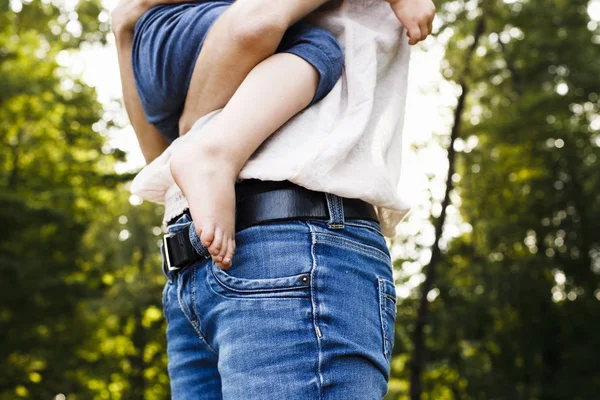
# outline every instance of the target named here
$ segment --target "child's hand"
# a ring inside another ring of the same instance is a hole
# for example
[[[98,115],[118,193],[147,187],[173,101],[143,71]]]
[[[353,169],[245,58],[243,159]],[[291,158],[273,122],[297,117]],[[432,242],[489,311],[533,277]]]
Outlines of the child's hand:
[[[390,5],[397,18],[407,30],[407,35],[409,38],[409,44],[414,45],[420,41],[425,40],[432,31],[432,24],[435,14],[435,8],[434,3],[430,0],[386,0]]]

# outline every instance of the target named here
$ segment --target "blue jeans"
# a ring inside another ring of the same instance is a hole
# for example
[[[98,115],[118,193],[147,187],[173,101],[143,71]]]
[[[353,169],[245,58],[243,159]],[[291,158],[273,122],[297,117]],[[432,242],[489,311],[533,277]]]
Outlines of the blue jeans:
[[[338,399],[351,400],[381,399],[387,391],[396,314],[396,295],[389,252],[378,223],[366,220],[345,220],[338,196],[328,196],[331,220],[296,220],[263,224],[241,230],[236,235],[237,249],[230,270],[218,269],[198,240],[194,229],[189,229],[194,247],[203,257],[181,270],[169,271],[162,266],[168,279],[163,292],[164,315],[168,323],[167,334],[168,369],[173,399],[287,400]],[[192,223],[186,214],[168,229],[173,232]]]
[[[132,51],[132,68],[138,94],[148,122],[152,124],[171,142],[179,136],[178,122],[183,110],[188,89],[197,58],[207,34],[214,23],[232,4],[234,0],[198,0],[184,3],[178,3],[155,6],[146,12],[136,23]],[[318,86],[310,106],[329,93],[341,75],[344,61],[342,48],[337,40],[329,31],[298,21],[287,30],[275,53],[290,53],[302,58],[315,68],[320,77]]]

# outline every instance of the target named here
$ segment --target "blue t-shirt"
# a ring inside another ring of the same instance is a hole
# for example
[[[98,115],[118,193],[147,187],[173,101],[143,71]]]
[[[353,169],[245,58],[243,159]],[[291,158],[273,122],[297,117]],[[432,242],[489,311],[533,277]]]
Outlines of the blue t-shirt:
[[[136,86],[147,121],[152,124],[171,142],[179,136],[179,119],[182,113],[196,60],[210,27],[234,1],[230,0],[218,0],[162,5],[151,8],[137,21],[134,31],[132,54],[132,66]],[[338,42],[332,34],[327,31],[299,21],[287,30],[276,52],[286,52],[298,55],[315,67],[320,76],[319,85],[311,104],[323,98],[333,87],[341,75],[343,64],[343,52]]]

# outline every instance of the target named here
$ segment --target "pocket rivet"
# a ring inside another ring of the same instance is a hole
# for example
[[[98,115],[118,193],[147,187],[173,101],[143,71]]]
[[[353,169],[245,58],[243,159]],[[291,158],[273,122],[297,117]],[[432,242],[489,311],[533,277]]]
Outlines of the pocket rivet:
[[[309,279],[307,275],[303,275],[305,276],[302,276],[301,280],[304,282],[308,282]]]

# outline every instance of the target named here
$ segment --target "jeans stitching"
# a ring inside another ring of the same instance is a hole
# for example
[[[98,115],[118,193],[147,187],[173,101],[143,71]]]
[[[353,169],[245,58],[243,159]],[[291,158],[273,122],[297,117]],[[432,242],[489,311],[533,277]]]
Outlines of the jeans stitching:
[[[368,221],[370,220],[354,219],[345,219],[344,223],[344,227],[349,226],[356,228],[367,229],[372,232],[377,234],[385,240],[385,236],[381,230],[363,221]],[[322,220],[315,219],[309,221],[314,224],[318,224],[325,221],[325,224],[329,224],[327,220]]]
[[[384,297],[385,296],[391,300],[395,303],[396,303],[396,299],[391,296],[391,295],[384,293]],[[389,307],[387,305],[385,306],[391,310],[393,310],[393,308]]]
[[[336,212],[338,217],[340,221],[339,223],[343,228],[344,224],[344,218],[343,205],[343,201],[340,197],[336,196],[335,197],[336,202],[335,200],[334,206],[336,207]]]
[[[359,222],[352,222],[355,221],[361,221],[359,220],[348,220],[344,222],[346,223],[345,224],[350,226],[362,228],[367,229],[377,234],[383,238],[385,238],[381,230],[367,224]]]
[[[337,197],[336,195],[337,200],[338,214],[339,212],[340,219],[341,221],[339,222],[343,225],[345,221],[343,220],[345,219],[343,205],[343,200],[341,197]]]
[[[378,284],[380,316],[383,336],[383,350],[385,358],[389,363],[389,345],[390,339],[387,334],[388,324],[387,317],[385,314],[385,308],[388,308],[384,305],[385,303],[384,294],[382,284],[383,286],[383,279],[378,276]]]
[[[285,286],[268,288],[254,289],[256,290],[246,289],[242,290],[231,286],[224,282],[212,271],[215,278],[219,283],[222,286],[226,289],[230,290],[230,291],[242,294],[265,293],[279,292],[284,291],[288,291],[292,290],[293,291],[300,290],[309,288],[305,285]]]
[[[210,350],[216,354],[218,354],[215,349],[212,348],[207,342],[202,335],[195,323],[192,322],[193,318],[186,311],[186,307],[184,307],[183,300],[181,294],[184,289],[182,284],[183,278],[182,279],[183,274],[179,274],[178,285],[179,289],[177,295],[178,293],[178,300],[179,306],[182,312],[186,318],[197,334],[200,342],[207,346]],[[193,269],[189,272],[195,272],[195,266],[192,266],[185,269]],[[192,306],[194,302],[192,294]],[[193,310],[189,310],[190,314]]]
[[[320,233],[318,234],[320,242],[326,242],[343,246],[349,248],[353,249],[365,255],[369,255],[387,263],[391,263],[390,257],[382,251],[369,245],[362,244],[346,238],[341,238],[337,236],[325,233]]]
[[[200,319],[199,314],[197,310],[196,293],[196,280],[197,266],[195,265],[190,268],[193,268],[191,272],[192,276],[192,291],[191,289],[192,297],[192,305],[193,311],[195,315],[195,323],[196,324],[192,323],[202,342],[211,350],[216,354],[219,353],[209,344],[205,334],[201,331]]]
[[[342,199],[338,196],[330,193],[326,193],[326,197],[328,209],[330,216],[328,223],[328,227],[331,229],[342,229],[344,226],[344,220],[343,203]]]
[[[335,224],[339,224],[337,221],[337,211],[333,206],[333,201],[330,194],[328,192],[326,195],[326,199],[328,208],[329,216],[328,227],[330,228]]]
[[[253,293],[247,294],[238,294],[236,291],[233,296],[227,296],[223,294],[219,293],[214,289],[212,285],[215,284],[220,287],[222,287],[226,290],[231,290],[233,293],[233,290],[223,284],[216,276],[210,266],[210,274],[208,273],[206,275],[206,282],[209,289],[212,293],[221,298],[229,300],[244,300],[242,301],[251,300],[259,301],[270,300],[306,300],[310,297],[304,296],[257,296]],[[305,290],[310,288],[310,286],[303,286],[299,288]],[[210,275],[213,277],[214,283],[210,281],[209,276]],[[298,289],[285,289],[288,290],[300,290]]]
[[[169,289],[171,285],[169,282],[166,282],[164,288],[163,287],[162,297],[163,315],[167,324],[169,323],[168,316],[168,303],[169,305],[168,299],[168,295]]]
[[[386,305],[388,298],[396,304],[396,302],[391,295],[387,294],[384,287],[385,284],[389,284],[394,285],[394,283],[383,277],[377,276],[378,284],[380,316],[383,336],[384,354],[388,362],[391,362],[391,353],[393,349],[394,341],[393,337],[388,336],[388,331],[391,322],[393,330],[395,322],[397,310]],[[393,314],[388,317],[386,310]]]
[[[322,361],[321,352],[322,351],[320,338],[317,332],[318,328],[320,331],[319,322],[318,303],[316,297],[316,271],[317,267],[316,246],[318,242],[314,231],[312,225],[306,223],[311,233],[311,255],[313,264],[311,272],[311,300],[313,312],[313,322],[315,330],[315,335],[317,342],[318,351],[317,358],[317,378],[319,394],[319,399],[323,399],[323,377],[321,371],[321,365]]]

